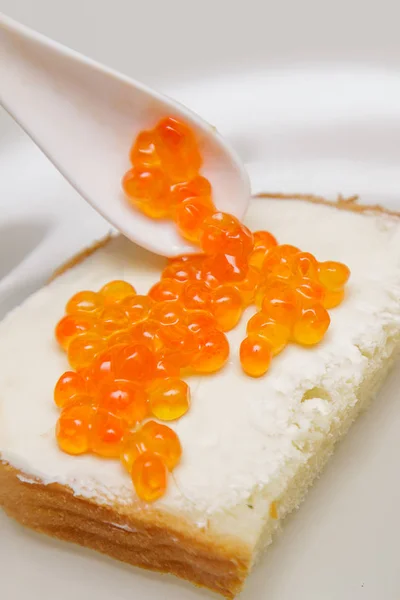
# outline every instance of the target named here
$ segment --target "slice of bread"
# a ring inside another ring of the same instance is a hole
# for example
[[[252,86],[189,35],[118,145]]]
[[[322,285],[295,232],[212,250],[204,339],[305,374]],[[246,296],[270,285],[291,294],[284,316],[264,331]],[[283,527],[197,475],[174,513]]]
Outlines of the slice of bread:
[[[238,348],[253,309],[248,310],[239,326],[229,334],[231,356],[229,365],[215,376],[191,377],[192,407],[188,414],[174,425],[183,444],[183,460],[170,479],[167,495],[153,505],[145,505],[136,498],[129,478],[117,461],[102,460],[93,456],[71,457],[58,451],[53,428],[59,413],[52,401],[52,390],[59,375],[67,368],[66,358],[53,340],[53,330],[68,298],[79,289],[97,289],[110,279],[128,279],[144,294],[157,279],[165,261],[133,246],[123,238],[114,238],[75,259],[52,282],[7,316],[0,326],[0,501],[9,515],[33,529],[92,548],[133,565],[174,574],[231,598],[239,592],[260,551],[266,547],[283,518],[297,506],[332,452],[335,445],[376,392],[400,349],[400,221],[397,215],[340,200],[335,206],[316,198],[291,199],[256,199],[246,221],[252,229],[269,229],[283,243],[291,243],[314,253],[319,260],[338,260],[347,263],[352,272],[344,304],[331,311],[332,324],[324,341],[312,350],[292,345],[275,359],[267,376],[256,381],[243,375],[238,362]]]

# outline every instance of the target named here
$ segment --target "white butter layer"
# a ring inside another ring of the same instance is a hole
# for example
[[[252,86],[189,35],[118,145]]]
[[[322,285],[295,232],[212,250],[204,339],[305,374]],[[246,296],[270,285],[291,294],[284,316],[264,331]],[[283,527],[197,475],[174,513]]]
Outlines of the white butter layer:
[[[256,380],[243,375],[238,360],[238,349],[253,309],[247,311],[240,325],[228,335],[231,347],[230,364],[216,375],[189,378],[192,394],[192,405],[188,414],[172,426],[179,434],[183,448],[183,460],[170,479],[168,493],[159,502],[160,507],[209,516],[249,500],[255,492],[278,481],[289,462],[301,460],[299,448],[315,431],[327,429],[331,409],[345,397],[355,398],[353,391],[362,381],[368,368],[368,358],[391,337],[400,334],[400,220],[383,216],[368,216],[303,202],[254,200],[246,221],[252,229],[267,229],[274,233],[280,242],[293,244],[313,253],[320,260],[344,261],[352,271],[346,299],[340,307],[331,311],[332,324],[324,341],[313,350],[291,345],[275,358],[267,376]],[[72,294],[81,289],[98,289],[109,280],[122,278],[130,281],[143,294],[158,278],[165,261],[136,247],[123,238],[116,238],[78,266],[70,270],[34,295],[7,316],[0,326],[0,456],[14,466],[46,483],[57,482],[70,486],[76,494],[106,503],[130,503],[136,501],[131,482],[117,461],[100,459],[93,456],[71,457],[59,451],[53,435],[58,412],[52,401],[54,383],[69,365],[53,338],[54,325],[63,314],[65,303]]]

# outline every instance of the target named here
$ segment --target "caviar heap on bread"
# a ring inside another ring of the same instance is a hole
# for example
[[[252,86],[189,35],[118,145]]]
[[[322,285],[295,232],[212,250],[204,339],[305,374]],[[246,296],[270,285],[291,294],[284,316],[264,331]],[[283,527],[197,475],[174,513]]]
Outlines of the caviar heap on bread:
[[[180,462],[182,450],[178,436],[166,423],[182,418],[190,408],[190,388],[182,377],[192,374],[209,375],[223,368],[229,357],[230,349],[226,333],[235,327],[248,307],[254,304],[258,309],[247,322],[247,334],[241,343],[238,358],[245,374],[258,378],[267,372],[274,357],[290,343],[313,346],[322,340],[330,325],[329,310],[340,304],[350,272],[344,264],[332,261],[320,262],[311,254],[291,245],[280,245],[271,233],[263,231],[252,232],[234,216],[218,211],[213,202],[210,182],[200,174],[202,159],[194,134],[186,125],[168,116],[159,122],[153,130],[140,132],[130,152],[131,167],[122,180],[123,189],[130,204],[151,218],[173,220],[182,237],[199,246],[199,253],[170,259],[160,275],[160,280],[144,295],[138,294],[130,281],[110,281],[99,290],[79,291],[67,302],[65,314],[56,326],[55,335],[60,346],[65,350],[71,370],[62,374],[55,387],[54,400],[61,411],[55,431],[59,447],[73,456],[90,452],[104,458],[119,459],[132,478],[137,495],[144,501],[153,502],[166,492],[168,475]]]

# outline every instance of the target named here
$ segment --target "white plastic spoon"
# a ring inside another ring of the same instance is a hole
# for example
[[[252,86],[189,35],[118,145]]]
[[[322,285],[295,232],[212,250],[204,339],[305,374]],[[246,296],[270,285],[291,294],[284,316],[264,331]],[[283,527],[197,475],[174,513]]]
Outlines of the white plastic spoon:
[[[245,214],[250,197],[250,187],[248,177],[238,156],[213,128],[198,116],[176,102],[37,33],[5,16],[0,14],[0,102],[35,142],[76,190],[113,225],[134,242],[156,253],[167,256],[193,251],[193,247],[180,237],[172,222],[152,220],[132,208],[127,202],[121,190],[121,177],[129,167],[128,155],[133,139],[140,130],[153,127],[160,118],[171,115],[183,120],[195,131],[204,159],[203,174],[211,181],[216,207],[240,218]]]

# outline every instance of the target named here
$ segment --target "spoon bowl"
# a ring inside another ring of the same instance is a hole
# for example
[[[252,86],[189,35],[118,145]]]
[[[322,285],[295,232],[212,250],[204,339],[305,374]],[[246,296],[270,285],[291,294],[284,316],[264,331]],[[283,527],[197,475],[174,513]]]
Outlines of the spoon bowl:
[[[214,203],[219,210],[231,213],[241,219],[245,213],[250,199],[250,183],[244,167],[234,151],[212,126],[185,107],[140,83],[99,64],[0,14],[0,103],[28,134],[81,196],[122,233],[137,244],[160,255],[169,256],[196,251],[195,247],[189,244],[178,234],[172,221],[150,219],[129,205],[121,189],[121,177],[130,166],[128,156],[133,140],[141,130],[151,128],[164,116],[173,116],[187,123],[195,133],[203,159],[202,174],[211,181]]]

